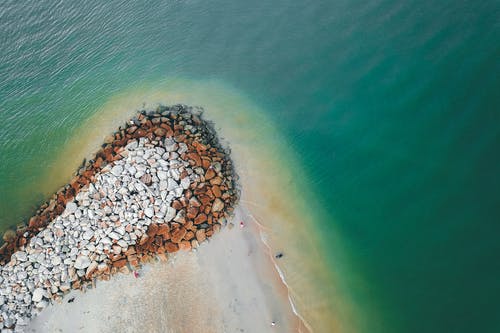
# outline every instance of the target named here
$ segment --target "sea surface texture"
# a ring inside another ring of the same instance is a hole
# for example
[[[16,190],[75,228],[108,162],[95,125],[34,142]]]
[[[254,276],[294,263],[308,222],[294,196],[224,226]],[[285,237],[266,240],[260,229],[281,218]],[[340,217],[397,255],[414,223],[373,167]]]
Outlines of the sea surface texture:
[[[329,310],[343,320],[344,302],[353,314],[348,317],[359,332],[500,332],[500,222],[500,6],[498,1],[403,1],[385,0],[363,1],[220,1],[183,0],[175,1],[5,1],[0,2],[0,230],[5,230],[27,220],[39,205],[65,181],[53,177],[63,166],[67,146],[82,123],[94,116],[100,108],[118,95],[181,80],[185,95],[190,93],[189,81],[229,87],[262,109],[295,157],[293,165],[284,162],[283,168],[298,170],[304,175],[301,181],[313,194],[310,205],[324,253],[324,269],[335,272],[337,293],[346,299]],[[322,285],[326,293],[335,287]]]

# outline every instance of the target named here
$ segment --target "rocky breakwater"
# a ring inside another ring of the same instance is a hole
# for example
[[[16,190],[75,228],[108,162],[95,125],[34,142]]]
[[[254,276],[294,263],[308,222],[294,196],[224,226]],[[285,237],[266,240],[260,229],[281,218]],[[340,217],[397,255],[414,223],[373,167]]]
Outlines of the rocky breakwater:
[[[227,151],[222,148],[211,125],[202,119],[200,110],[178,105],[171,107],[161,107],[153,112],[141,112],[107,139],[101,150],[79,170],[75,178],[39,209],[26,228],[3,247],[3,263],[0,267],[0,328],[21,331],[31,318],[53,301],[59,301],[71,289],[84,289],[94,285],[99,278],[106,280],[119,271],[125,273],[153,259],[168,260],[168,255],[179,250],[189,250],[196,247],[224,226],[238,198],[233,167]]]

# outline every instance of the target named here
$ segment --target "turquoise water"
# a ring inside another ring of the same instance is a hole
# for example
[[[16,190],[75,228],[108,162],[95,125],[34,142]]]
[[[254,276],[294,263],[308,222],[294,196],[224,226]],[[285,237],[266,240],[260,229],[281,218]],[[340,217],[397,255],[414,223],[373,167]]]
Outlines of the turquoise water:
[[[134,3],[89,1],[84,5],[44,1],[2,1],[0,7],[0,225],[5,228],[21,222],[45,197],[42,179],[52,161],[84,119],[93,115],[109,98],[120,92],[178,76],[196,80],[217,79],[237,88],[262,107],[279,124],[309,177],[308,181],[326,212],[318,225],[326,243],[334,238],[329,231],[334,227],[339,232],[357,274],[345,287],[358,308],[364,332],[499,332],[500,266],[498,258],[500,251],[500,172],[499,77],[500,71],[500,6],[497,1],[332,1],[322,4],[312,1],[151,1]],[[333,258],[328,264],[335,267]]]

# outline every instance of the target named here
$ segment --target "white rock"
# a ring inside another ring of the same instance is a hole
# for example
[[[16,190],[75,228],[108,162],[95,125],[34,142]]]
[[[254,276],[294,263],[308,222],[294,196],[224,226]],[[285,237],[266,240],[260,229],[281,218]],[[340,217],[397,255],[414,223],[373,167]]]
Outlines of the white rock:
[[[152,218],[154,216],[154,212],[153,208],[149,207],[147,207],[144,211],[145,215],[150,218]]]
[[[115,232],[111,232],[107,235],[112,239],[116,240],[120,239],[120,235]]]
[[[177,213],[175,209],[172,207],[168,207],[167,211],[165,215],[164,220],[168,222],[174,219]]]
[[[180,185],[183,189],[188,189],[190,185],[190,181],[188,177],[186,177],[181,180]]]
[[[157,172],[157,176],[159,180],[166,180],[168,176],[167,173],[167,172],[159,170]]]
[[[62,292],[66,292],[70,290],[71,286],[69,283],[65,283],[61,284],[59,288]]]
[[[66,205],[65,212],[68,214],[66,215],[73,214],[75,212],[78,207],[77,207],[76,203],[72,202],[68,202]]]
[[[83,256],[79,256],[76,260],[74,266],[78,270],[87,268],[90,264],[91,263],[90,259],[86,256],[82,255]]]
[[[175,169],[173,168],[169,170],[169,176],[173,178],[174,180],[178,181],[180,178],[180,173],[178,169]]]
[[[32,301],[35,303],[37,303],[41,301],[46,294],[45,290],[41,288],[36,288],[33,293],[32,297]]]
[[[128,246],[127,242],[124,240],[119,240],[117,243],[120,247],[125,248],[129,247]]]
[[[122,237],[125,233],[126,232],[124,227],[122,226],[118,226],[120,227],[115,228],[115,232],[121,235]]]
[[[23,261],[21,262],[27,261],[27,256],[26,252],[23,251],[19,251],[15,253],[15,256],[18,261]]]
[[[61,264],[62,261],[60,257],[58,256],[56,256],[52,258],[51,263],[53,266],[57,266],[57,265]]]
[[[121,175],[123,171],[123,167],[120,165],[116,165],[111,169],[111,173],[116,176],[117,176],[117,177]]]
[[[105,237],[101,239],[100,242],[100,243],[105,244],[112,244],[111,238],[110,240],[108,237]]]
[[[27,272],[26,271],[22,271],[17,273],[17,277],[18,281],[24,281],[28,276]]]
[[[94,231],[90,229],[87,230],[83,233],[82,238],[86,240],[90,240],[94,235]]]
[[[168,191],[172,191],[179,187],[178,183],[175,180],[171,178],[168,179],[168,184],[167,189]]]
[[[177,144],[174,140],[173,138],[165,138],[164,142],[164,146],[166,150],[166,151],[171,152],[177,150],[178,145]]]
[[[48,304],[48,302],[44,300],[45,301],[41,301],[37,303],[36,302],[36,307],[41,309],[45,308]]]

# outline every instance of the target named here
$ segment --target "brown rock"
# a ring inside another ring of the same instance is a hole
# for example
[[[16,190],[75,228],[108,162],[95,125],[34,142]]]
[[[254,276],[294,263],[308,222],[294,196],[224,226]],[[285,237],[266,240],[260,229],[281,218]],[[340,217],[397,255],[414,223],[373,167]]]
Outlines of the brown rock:
[[[28,226],[31,228],[38,228],[39,226],[39,217],[37,216],[33,216],[29,221]]]
[[[195,189],[194,192],[195,195],[205,194],[207,190],[207,189],[204,183],[199,184]]]
[[[182,250],[191,250],[191,243],[188,241],[181,241],[179,244],[179,249]]]
[[[187,207],[189,203],[189,200],[183,196],[183,197],[180,198],[180,201],[183,207]]]
[[[127,259],[131,266],[135,266],[134,267],[139,265],[139,263],[138,258],[136,254],[134,254],[127,256]]]
[[[139,244],[139,245],[143,246],[142,245],[146,244],[146,243],[149,239],[150,238],[147,234],[143,234],[140,239]]]
[[[161,128],[158,128],[154,130],[154,134],[159,137],[162,137],[166,135],[167,133],[167,131],[163,128],[159,127]]]
[[[138,138],[143,137],[147,135],[147,132],[143,129],[139,129],[134,133],[134,137]]]
[[[174,243],[179,243],[184,237],[187,231],[186,230],[184,227],[179,227],[181,228],[175,229],[171,232],[171,241]]]
[[[224,202],[218,198],[217,197],[214,201],[212,208],[212,211],[215,212],[221,211],[224,207]]]
[[[137,130],[137,126],[132,126],[127,129],[127,133],[132,134]]]
[[[196,239],[198,242],[199,243],[203,242],[206,238],[205,230],[203,229],[198,229],[196,232]]]
[[[221,178],[217,176],[217,177],[214,178],[210,180],[210,184],[213,185],[221,185],[222,183],[222,178]]]
[[[10,243],[14,241],[16,237],[16,233],[12,230],[8,229],[10,230],[5,231],[4,235],[3,236],[3,240],[8,243]]]
[[[140,262],[142,263],[146,263],[151,261],[152,259],[152,257],[151,256],[147,254],[143,254],[140,258]]]
[[[201,204],[198,200],[197,198],[193,197],[189,199],[189,205],[193,206],[194,207],[200,207],[201,205]]]
[[[160,227],[159,228],[157,234],[161,236],[165,239],[169,239],[170,237],[170,233],[169,235],[170,230],[169,226],[166,224],[162,224],[158,226]]]
[[[103,158],[102,157],[98,157],[94,163],[94,167],[97,169],[101,168],[103,160]]]
[[[190,240],[194,238],[195,236],[194,232],[192,231],[187,231],[185,236],[184,237],[185,240]]]
[[[216,175],[216,173],[214,169],[212,168],[208,168],[208,169],[205,174],[205,179],[208,180],[209,180],[215,177]]]
[[[157,224],[153,223],[152,222],[149,226],[148,231],[147,229],[147,234],[149,237],[153,237],[157,234],[159,230],[159,226]]]
[[[211,201],[210,197],[206,195],[202,194],[203,195],[199,195],[198,197],[202,204],[205,206],[209,205]]]
[[[81,282],[78,280],[77,280],[73,282],[72,285],[72,289],[80,289],[81,285]]]
[[[127,259],[123,258],[125,259],[121,259],[113,262],[113,267],[120,268],[126,265],[127,263]]]
[[[206,221],[207,221],[207,215],[206,215],[202,213],[203,214],[200,214],[195,218],[194,223],[195,224],[197,225],[202,223]]]
[[[214,185],[211,190],[215,197],[220,198],[222,195],[220,188],[218,185]]]
[[[196,166],[201,166],[202,164],[202,162],[200,156],[196,153],[189,153],[188,155],[187,153],[187,158],[194,161]]]
[[[194,225],[194,222],[192,221],[187,221],[184,226],[187,230],[191,230],[194,231],[198,228]]]
[[[126,256],[136,254],[136,250],[134,246],[130,246],[126,249],[125,254],[126,255],[128,255]]]
[[[130,272],[129,268],[126,266],[122,266],[124,267],[121,267],[118,271],[123,274],[129,274]]]
[[[168,260],[167,255],[164,254],[166,253],[161,253],[157,254],[157,255],[160,261],[165,262]]]
[[[192,143],[193,147],[195,147],[198,152],[206,151],[208,148],[208,147],[197,141],[196,141]]]
[[[21,247],[23,246],[26,245],[27,241],[28,240],[24,237],[22,237],[19,239],[18,246]]]
[[[165,247],[168,253],[173,253],[178,251],[179,249],[178,245],[174,243],[170,242],[166,242]]]
[[[197,215],[199,211],[199,208],[197,207],[192,206],[187,209],[187,213],[186,217],[189,219],[194,219]]]
[[[166,134],[165,135],[166,137],[170,137],[173,136],[174,133],[171,127],[164,123],[163,123],[159,126],[162,128],[166,130]]]
[[[202,166],[206,171],[209,167],[210,169],[211,163],[210,159],[206,158],[203,158],[202,161]]]
[[[172,207],[177,210],[179,210],[183,208],[183,207],[180,201],[176,200],[175,199],[172,203]]]

